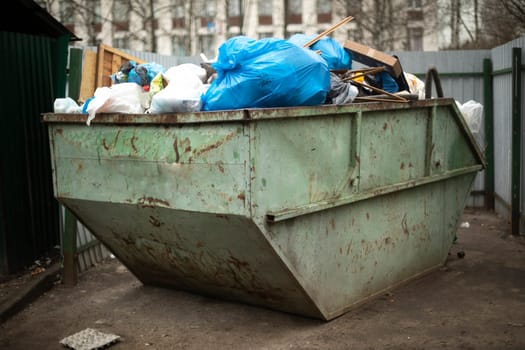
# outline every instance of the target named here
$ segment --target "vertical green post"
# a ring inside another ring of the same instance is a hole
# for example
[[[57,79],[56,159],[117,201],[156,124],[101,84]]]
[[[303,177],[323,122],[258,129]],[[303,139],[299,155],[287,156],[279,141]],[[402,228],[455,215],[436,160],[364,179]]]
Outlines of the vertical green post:
[[[69,60],[68,91],[68,97],[72,98],[73,100],[78,101],[79,96],[80,92],[81,79],[82,75],[82,68],[83,50],[78,48],[70,48],[69,53]]]
[[[484,95],[484,126],[486,147],[485,152],[486,165],[485,174],[485,208],[492,210],[495,208],[494,188],[495,187],[494,180],[494,126],[493,103],[493,75],[492,77],[493,70],[491,58],[486,58],[483,62],[483,75],[484,87],[483,91]]]
[[[77,219],[69,209],[65,208],[65,223],[62,243],[63,255],[63,283],[71,286],[77,284],[77,271],[76,267],[77,259],[77,242],[76,238],[77,234]]]
[[[65,96],[66,89],[67,75],[67,66],[68,48],[70,37],[69,35],[65,35],[57,38],[54,43],[54,51],[53,63],[54,63],[52,67],[53,71],[54,83],[54,94],[55,98],[61,97]]]
[[[63,282],[67,285],[75,285],[78,279],[77,268],[77,220],[73,213],[69,209],[65,208],[64,221],[65,222],[62,242],[63,246]],[[80,49],[71,48],[69,52],[69,65],[68,96],[76,100],[77,100],[79,96],[81,76],[82,66],[82,50]]]
[[[512,49],[512,137],[511,184],[511,207],[512,211],[511,216],[511,230],[513,235],[520,235],[520,211],[521,199],[520,195],[521,187],[521,104],[521,48],[516,47]]]

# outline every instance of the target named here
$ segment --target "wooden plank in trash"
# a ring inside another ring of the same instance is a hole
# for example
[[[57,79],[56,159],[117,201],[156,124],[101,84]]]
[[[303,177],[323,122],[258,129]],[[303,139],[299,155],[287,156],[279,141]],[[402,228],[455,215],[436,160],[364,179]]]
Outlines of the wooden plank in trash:
[[[126,53],[122,51],[100,43],[97,49],[97,67],[95,87],[107,86],[111,86],[112,82],[110,76],[118,70],[123,63],[130,61],[134,61],[138,64],[146,63],[146,61]]]
[[[84,53],[82,68],[82,76],[81,80],[79,97],[78,102],[82,104],[89,98],[93,96],[95,89],[96,70],[97,56],[96,52],[91,50],[85,50]]]

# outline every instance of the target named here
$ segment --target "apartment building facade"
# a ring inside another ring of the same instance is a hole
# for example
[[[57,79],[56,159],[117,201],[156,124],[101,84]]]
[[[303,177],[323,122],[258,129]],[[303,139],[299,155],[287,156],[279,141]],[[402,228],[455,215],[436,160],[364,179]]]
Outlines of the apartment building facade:
[[[186,56],[204,54],[210,58],[215,57],[218,46],[229,38],[238,35],[244,35],[257,39],[268,37],[287,38],[296,33],[317,34],[351,14],[355,19],[333,33],[332,37],[341,43],[350,39],[384,50],[437,50],[440,46],[440,40],[435,29],[435,16],[431,15],[434,2],[421,0],[394,0],[388,1],[354,0],[177,0],[54,0],[47,3],[48,11],[79,37],[84,39],[76,45],[94,45],[102,43],[119,48],[154,52],[167,55]]]

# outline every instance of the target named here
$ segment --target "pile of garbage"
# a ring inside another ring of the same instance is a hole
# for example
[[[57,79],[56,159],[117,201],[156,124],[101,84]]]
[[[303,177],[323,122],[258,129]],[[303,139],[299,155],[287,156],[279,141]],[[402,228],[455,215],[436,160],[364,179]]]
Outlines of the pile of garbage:
[[[126,62],[111,76],[112,86],[100,87],[80,106],[71,99],[56,99],[55,104],[55,113],[88,113],[87,122],[88,126],[97,113],[175,113],[273,107],[310,106],[333,104],[337,105],[368,101],[398,102],[404,103],[410,100],[425,98],[425,84],[414,75],[403,71],[397,58],[349,40],[343,46],[326,35],[353,19],[349,16],[319,35],[296,34],[288,39],[268,38],[257,40],[242,36],[233,37],[220,46],[215,60],[198,65],[189,63],[182,64],[166,69],[155,62],[138,64],[133,61]],[[357,69],[351,69],[354,61],[364,66]]]

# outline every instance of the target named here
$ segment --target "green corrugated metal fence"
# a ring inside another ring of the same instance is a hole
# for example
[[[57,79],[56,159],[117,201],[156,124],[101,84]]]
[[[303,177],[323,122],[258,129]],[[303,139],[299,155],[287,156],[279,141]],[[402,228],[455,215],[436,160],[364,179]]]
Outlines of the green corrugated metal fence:
[[[60,242],[58,216],[58,207],[53,195],[48,137],[45,125],[40,122],[40,113],[52,111],[52,105],[55,98],[63,95],[65,89],[68,36],[53,38],[6,32],[0,32],[0,66],[2,70],[3,83],[0,88],[0,271],[0,275],[16,272],[33,263],[36,258],[50,250]]]

